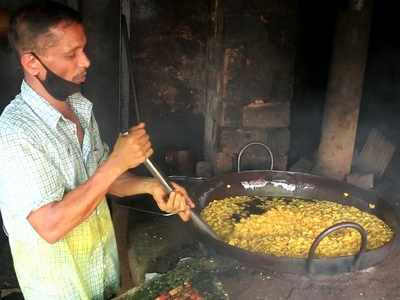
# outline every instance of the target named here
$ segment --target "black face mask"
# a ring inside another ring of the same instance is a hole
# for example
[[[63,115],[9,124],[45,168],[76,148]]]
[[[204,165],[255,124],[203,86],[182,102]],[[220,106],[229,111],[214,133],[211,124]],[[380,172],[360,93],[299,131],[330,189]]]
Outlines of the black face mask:
[[[49,94],[58,100],[62,101],[66,101],[68,97],[73,94],[81,91],[81,84],[78,84],[71,81],[66,80],[53,72],[43,63],[35,53],[31,52],[31,53],[43,66],[47,72],[45,80],[41,80],[37,75],[37,78],[42,84]]]

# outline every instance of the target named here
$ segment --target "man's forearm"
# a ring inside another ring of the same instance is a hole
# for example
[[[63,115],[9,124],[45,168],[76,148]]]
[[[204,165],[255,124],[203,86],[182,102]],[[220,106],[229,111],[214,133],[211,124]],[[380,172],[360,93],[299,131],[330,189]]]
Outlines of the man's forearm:
[[[99,167],[93,176],[86,182],[64,196],[62,201],[56,201],[44,206],[33,212],[28,216],[28,220],[39,234],[45,239],[51,243],[55,242],[66,235],[70,231],[88,217],[92,213],[108,191],[113,182],[119,177],[121,173],[110,161],[106,161],[103,165]]]
[[[145,194],[150,192],[154,183],[154,179],[149,177],[144,177],[136,176],[127,172],[118,177],[112,184],[109,189],[108,193],[119,197],[123,197],[140,194]]]
[[[195,206],[184,188],[172,182],[175,191],[171,193],[166,192],[163,187],[157,179],[149,177],[139,177],[128,173],[124,173],[110,186],[109,193],[121,197],[147,193],[151,194],[161,211],[178,213],[179,216],[185,221],[189,220],[190,216],[190,209]]]

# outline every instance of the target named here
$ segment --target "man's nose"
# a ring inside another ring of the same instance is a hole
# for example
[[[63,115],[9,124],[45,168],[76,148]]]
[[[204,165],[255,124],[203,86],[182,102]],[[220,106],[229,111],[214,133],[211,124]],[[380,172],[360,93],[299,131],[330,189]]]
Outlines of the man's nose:
[[[79,65],[80,67],[87,68],[89,67],[91,63],[85,52],[82,52],[81,57],[80,55]]]

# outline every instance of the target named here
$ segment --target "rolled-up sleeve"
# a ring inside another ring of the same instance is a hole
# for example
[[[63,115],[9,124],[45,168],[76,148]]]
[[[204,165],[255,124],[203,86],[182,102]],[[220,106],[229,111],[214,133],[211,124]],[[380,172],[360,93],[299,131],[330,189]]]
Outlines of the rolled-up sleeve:
[[[64,192],[64,180],[59,168],[49,159],[44,150],[34,142],[32,138],[21,132],[15,132],[8,130],[2,130],[0,134],[0,200],[2,209],[6,209],[10,214],[27,217],[31,211],[35,210],[51,202],[62,199]]]

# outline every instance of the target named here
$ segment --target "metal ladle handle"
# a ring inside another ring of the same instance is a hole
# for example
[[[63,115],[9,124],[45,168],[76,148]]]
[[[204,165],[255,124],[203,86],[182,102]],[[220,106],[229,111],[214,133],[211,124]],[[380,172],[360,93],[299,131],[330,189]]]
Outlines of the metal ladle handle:
[[[153,176],[155,178],[159,181],[167,193],[169,194],[174,191],[174,189],[171,183],[166,179],[167,177],[163,175],[163,174],[152,162],[149,158],[145,158],[144,165]],[[200,229],[216,240],[220,240],[220,239],[212,229],[192,210],[191,211],[191,219],[193,223],[194,224]],[[122,135],[127,135],[129,131],[125,131]]]
[[[159,180],[159,181],[162,185],[167,193],[171,193],[174,189],[172,185],[161,172],[151,161],[151,160],[147,158],[144,163],[145,166],[154,177]],[[191,211],[191,219],[194,224],[213,238],[217,240],[221,240],[208,225],[192,210]]]
[[[161,183],[165,190],[168,194],[174,191],[174,189],[172,185],[161,172],[152,162],[150,159],[146,158],[145,162],[144,160],[144,165],[153,176],[154,177],[159,180],[160,184]]]

